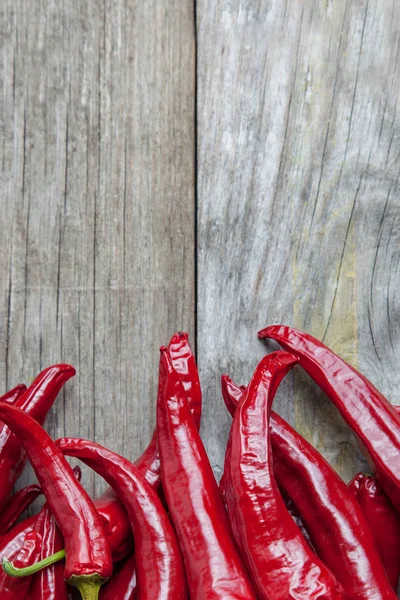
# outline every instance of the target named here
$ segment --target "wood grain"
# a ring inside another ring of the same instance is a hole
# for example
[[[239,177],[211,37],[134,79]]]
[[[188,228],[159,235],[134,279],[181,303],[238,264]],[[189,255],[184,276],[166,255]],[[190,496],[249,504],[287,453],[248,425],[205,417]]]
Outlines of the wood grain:
[[[2,389],[32,377],[44,366],[63,361],[76,365],[78,374],[60,398],[48,421],[51,434],[90,437],[129,457],[135,457],[148,442],[155,420],[154,409],[158,367],[158,348],[179,327],[194,334],[194,71],[194,18],[192,2],[186,1],[86,0],[82,2],[47,0],[18,1],[6,0],[0,6],[1,46],[0,77],[3,87],[0,97],[1,210],[0,265],[2,282],[0,304],[0,377]],[[85,483],[92,493],[96,483],[87,473]],[[27,472],[20,484],[33,476]],[[96,479],[97,492],[103,484]]]
[[[220,473],[230,420],[220,398],[219,375],[226,371],[241,383],[246,382],[266,347],[257,341],[256,331],[267,324],[282,322],[302,328],[323,340],[368,376],[394,402],[400,402],[398,390],[400,348],[398,315],[400,274],[399,189],[400,117],[398,109],[400,74],[400,4],[365,0],[354,2],[267,2],[197,0],[198,43],[198,350],[206,401],[203,429],[214,468]],[[287,418],[319,448],[346,479],[364,464],[353,438],[332,405],[298,369],[279,391],[276,403],[279,412]]]

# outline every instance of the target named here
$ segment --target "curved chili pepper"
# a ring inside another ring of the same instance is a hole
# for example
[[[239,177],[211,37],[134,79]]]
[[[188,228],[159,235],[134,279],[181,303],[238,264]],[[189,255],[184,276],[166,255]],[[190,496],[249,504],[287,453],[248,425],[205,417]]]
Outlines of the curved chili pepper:
[[[125,561],[121,569],[116,573],[112,577],[100,592],[100,600],[136,600],[137,596],[137,588],[135,563],[135,559],[133,555],[130,555]]]
[[[270,431],[272,444],[274,473],[280,489],[291,498],[310,534],[312,543],[318,554],[335,576],[342,586],[347,599],[392,599],[393,595],[379,557],[369,528],[347,486],[317,450],[303,438],[278,415],[271,410]],[[225,376],[222,380],[223,396],[230,411],[234,411],[244,392]]]
[[[13,554],[6,549],[13,548],[18,551],[22,549],[24,539],[28,532],[32,531],[34,528],[39,515],[36,514],[13,527],[7,534],[0,536],[0,563],[3,558],[7,558],[9,554]],[[110,532],[110,537],[107,536],[107,540],[109,544],[113,556],[119,557],[122,556],[125,558],[133,546],[131,539],[131,532],[129,532],[130,548],[128,549],[126,540],[121,544],[121,539],[120,534],[116,535],[112,530],[113,528],[111,524],[109,524]],[[108,519],[113,514],[118,514],[117,510],[114,513],[114,505],[110,510],[107,506],[104,510]],[[128,522],[128,526],[130,530],[129,520]],[[129,538],[125,534],[125,538]],[[113,544],[118,544],[114,546]]]
[[[4,404],[0,406],[0,417],[21,441],[42,488],[51,511],[63,535],[66,552],[65,579],[78,588],[84,600],[97,599],[100,585],[112,574],[112,562],[111,553],[100,518],[91,499],[77,480],[72,469],[60,451],[47,433],[34,419],[18,408]]]
[[[181,600],[186,598],[186,587],[182,560],[174,531],[155,491],[136,467],[125,458],[93,442],[77,438],[65,438],[57,441],[58,447],[64,454],[78,458],[99,474],[111,485],[126,509],[130,520],[135,543],[137,584],[140,598],[148,600]]]
[[[12,496],[3,510],[0,515],[0,535],[3,535],[9,531],[14,525],[23,512],[32,504],[42,492],[40,486],[36,484],[31,484],[21,489]]]
[[[364,446],[375,466],[378,480],[399,511],[400,509],[400,462],[398,458],[400,447],[400,418],[387,400],[366,378],[319,341],[311,336],[296,329],[281,325],[273,325],[262,330],[258,334],[261,339],[268,338],[276,340],[283,348],[296,354],[303,369],[311,376],[338,408],[343,417]]]
[[[67,600],[67,588],[63,576],[63,572],[64,566],[61,561],[44,569],[33,575],[29,591],[27,596],[28,600]],[[46,512],[46,518],[42,533],[42,539],[41,548],[38,559],[44,559],[63,548],[63,539],[59,530],[54,520],[51,515],[49,508],[45,506],[42,510]]]
[[[233,420],[225,462],[224,475],[226,502],[235,538],[250,572],[260,600],[296,599],[301,598],[327,600],[344,598],[341,586],[323,563],[311,550],[286,508],[273,474],[269,429],[270,409],[277,387],[285,375],[298,361],[293,355],[283,352],[276,352],[272,361],[269,355],[260,362],[236,411]]]
[[[226,375],[221,375],[221,388],[224,401],[227,408],[232,417],[235,415],[236,408],[243,396],[243,394],[246,390],[246,386],[238,386]],[[292,500],[291,500],[280,487],[280,492],[284,500],[286,508],[297,526],[303,534],[303,536],[314,552],[315,550],[308,531]],[[271,412],[271,421],[275,413]]]
[[[400,572],[400,516],[391,502],[384,492],[375,477],[359,473],[352,480],[349,484],[349,488],[354,495],[363,513],[374,536],[377,548],[390,583],[393,589],[397,592],[399,584]]]
[[[29,387],[20,395],[14,404],[42,424],[59,391],[66,381],[75,374],[75,370],[72,366],[64,364],[50,366],[40,373]],[[4,507],[15,483],[21,474],[25,465],[26,457],[20,441],[5,425],[0,425],[0,512]]]
[[[162,484],[171,517],[175,527],[185,563],[190,595],[191,600],[232,599],[254,599],[255,597],[231,536],[230,529],[214,475],[191,412],[182,382],[173,365],[167,349],[161,347],[159,386],[157,409],[157,427],[161,469]]]

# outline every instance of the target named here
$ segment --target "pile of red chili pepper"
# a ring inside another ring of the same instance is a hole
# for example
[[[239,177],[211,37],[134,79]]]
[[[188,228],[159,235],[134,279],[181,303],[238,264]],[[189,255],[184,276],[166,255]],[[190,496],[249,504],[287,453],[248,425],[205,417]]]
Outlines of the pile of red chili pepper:
[[[97,600],[178,600],[245,599],[280,600],[396,599],[400,572],[400,414],[365,377],[312,336],[286,326],[274,325],[259,332],[259,337],[277,341],[282,348],[266,355],[257,366],[248,386],[237,386],[228,376],[222,376],[222,395],[232,420],[222,479],[217,483],[199,433],[202,405],[201,389],[195,360],[186,333],[176,333],[160,353],[156,428],[146,452],[133,462],[94,442],[78,438],[52,439],[41,426],[60,389],[76,371],[69,365],[54,365],[42,371],[28,388],[20,384],[0,398],[0,556],[3,568],[0,572],[0,600]],[[275,394],[281,381],[294,366],[305,370],[336,406],[366,452],[374,471],[369,474],[358,473],[348,486],[310,443],[271,409]],[[110,488],[93,500],[81,485],[79,467],[72,469],[65,456],[77,458],[105,479]],[[12,490],[27,461],[31,464],[38,481],[12,494]],[[21,521],[24,511],[41,495],[45,504],[38,513]]]

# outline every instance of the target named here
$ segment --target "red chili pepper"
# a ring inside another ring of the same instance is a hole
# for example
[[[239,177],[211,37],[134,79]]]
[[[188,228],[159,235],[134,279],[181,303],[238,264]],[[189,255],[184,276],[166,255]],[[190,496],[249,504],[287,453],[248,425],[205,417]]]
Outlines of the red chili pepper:
[[[132,539],[128,520],[124,509],[111,488],[108,488],[99,498],[95,500],[95,504],[102,518],[105,529],[113,550],[113,557],[114,561],[121,559],[132,549]],[[173,335],[169,343],[169,347],[172,354],[172,364],[179,374],[182,380],[195,422],[199,425],[201,417],[202,401],[198,372],[194,356],[188,341],[187,333],[180,332]],[[160,464],[157,447],[157,434],[155,430],[150,443],[143,453],[134,463],[150,484],[157,490],[160,486]]]
[[[67,588],[63,576],[64,566],[62,562],[58,562],[33,575],[29,591],[27,596],[28,600],[67,600]],[[48,507],[45,506],[42,510],[46,513],[46,518],[42,533],[42,537],[41,550],[38,557],[39,560],[44,559],[63,548],[63,539]]]
[[[18,398],[14,404],[39,422],[43,422],[57,395],[64,383],[75,374],[75,370],[72,366],[62,364],[49,367],[40,373],[29,387]],[[0,513],[4,507],[15,483],[21,474],[25,465],[26,459],[24,451],[20,441],[10,431],[5,425],[0,425],[0,479],[1,483],[0,490]]]
[[[130,555],[125,561],[121,569],[116,573],[112,577],[100,592],[100,600],[136,600],[137,596],[136,573],[134,556]]]
[[[159,388],[157,407],[157,427],[163,489],[178,538],[185,563],[190,595],[191,600],[232,599],[250,599],[255,597],[231,536],[230,529],[216,481],[190,409],[185,391],[180,377],[174,368],[167,349],[161,348]]]
[[[100,497],[94,500],[95,507],[101,518],[106,536],[112,552],[113,561],[116,562],[123,559],[132,551],[133,545],[133,540],[128,516],[125,509],[122,504],[115,495],[112,489],[108,488]]]
[[[23,384],[19,384],[13,388],[0,397],[0,402],[6,402],[10,404],[15,404],[18,399],[26,390],[26,386]]]
[[[131,523],[135,545],[137,582],[140,598],[147,600],[183,600],[186,596],[186,586],[182,560],[174,531],[157,494],[137,468],[125,458],[93,442],[77,438],[63,438],[56,443],[63,453],[80,459],[100,475],[111,485],[126,509]]]
[[[36,484],[31,484],[21,489],[12,496],[3,510],[0,515],[0,535],[3,535],[9,531],[14,525],[23,512],[32,504],[42,492],[41,488]]]
[[[38,515],[35,515],[14,526],[8,533],[1,536],[0,539],[0,560],[19,553],[22,549],[24,540],[28,533],[30,533],[36,529],[37,532],[37,525]]]
[[[198,429],[200,426],[201,415],[202,407],[202,398],[198,372],[194,356],[188,341],[188,334],[183,332],[178,332],[173,335],[168,346],[172,363],[174,368],[179,374],[183,384],[193,417]],[[153,487],[159,488],[160,482],[160,462],[157,449],[157,433],[155,429],[149,445],[139,459],[135,461],[135,464]]]
[[[400,516],[391,502],[379,484],[375,477],[359,473],[352,480],[348,486],[354,495],[365,517],[374,536],[378,550],[389,580],[394,590],[397,592],[399,584],[400,572]]]
[[[92,501],[76,478],[71,467],[44,429],[31,417],[18,408],[4,404],[0,406],[0,417],[20,440],[23,445],[45,495],[52,513],[63,535],[66,553],[65,579],[78,588],[84,600],[96,599],[101,585],[112,573],[112,561],[110,549],[106,539],[100,518]]]
[[[67,585],[64,580],[63,573],[64,567],[61,561],[53,564],[33,575],[31,584],[29,589],[28,598],[32,600],[68,600]],[[62,536],[55,522],[47,505],[41,510],[46,511],[46,522],[42,534],[41,550],[39,560],[43,560],[61,550],[64,544]],[[74,466],[73,471],[78,481],[81,481],[82,472],[79,466]]]
[[[302,367],[317,383],[334,403],[366,449],[375,466],[378,478],[382,486],[399,511],[400,509],[400,462],[398,458],[400,447],[400,418],[387,400],[367,379],[318,340],[307,334],[283,325],[273,325],[259,332],[259,338],[270,338],[276,340],[283,348],[296,354]]]
[[[0,562],[3,558],[7,558],[12,552],[8,550],[12,548],[18,551],[22,549],[23,542],[25,537],[34,527],[38,518],[37,514],[14,526],[7,534],[0,536]],[[121,538],[113,532],[113,526],[109,523],[110,537],[107,537],[113,556],[120,557],[126,557],[130,550],[123,551],[125,546],[121,545]],[[119,512],[114,510],[114,505],[111,508],[105,507],[104,511],[108,520],[113,514],[117,515]],[[132,548],[131,534],[130,531],[130,549]],[[116,543],[119,544],[115,546],[111,545]],[[129,531],[130,530],[129,520],[128,522]],[[125,538],[128,539],[128,538],[125,534]],[[101,517],[103,515],[99,513]]]
[[[11,559],[17,568],[24,567],[32,562],[37,560],[40,554],[40,548],[44,529],[49,516],[42,510],[40,513],[30,520],[30,524],[23,529],[19,527],[19,533],[12,538],[11,536],[3,536],[0,553],[0,557]],[[2,600],[21,600],[27,597],[28,592],[31,582],[31,577],[26,577],[22,579],[13,577],[1,570],[0,575],[0,596]],[[19,539],[17,545],[15,542],[18,537]],[[5,538],[8,538],[7,543]]]
[[[347,486],[317,450],[303,438],[278,415],[271,410],[270,432],[272,444],[274,474],[280,489],[291,498],[305,524],[317,553],[332,572],[342,586],[348,599],[392,599],[393,595],[380,560],[369,528]],[[244,392],[225,376],[222,379],[223,395],[229,410],[233,412]]]
[[[324,564],[312,551],[287,511],[273,474],[269,423],[271,406],[277,387],[285,375],[297,363],[297,358],[285,352],[278,352],[263,359],[259,364],[234,416],[225,460],[224,477],[226,502],[235,538],[247,565],[260,600],[296,599],[300,598],[333,600],[344,597],[341,587]]]
[[[192,415],[196,425],[199,430],[202,410],[202,396],[201,389],[197,367],[192,351],[188,342],[188,334],[184,332],[178,332],[173,335],[168,346],[169,355],[175,370],[179,375],[186,393]]]

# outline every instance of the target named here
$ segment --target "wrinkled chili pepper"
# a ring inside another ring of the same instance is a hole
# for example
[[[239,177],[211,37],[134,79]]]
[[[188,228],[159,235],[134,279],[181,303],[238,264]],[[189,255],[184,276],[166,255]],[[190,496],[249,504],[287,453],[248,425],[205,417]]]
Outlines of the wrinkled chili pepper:
[[[59,391],[66,381],[75,374],[75,370],[71,365],[59,364],[47,368],[38,375],[33,382],[18,398],[14,405],[24,411],[40,423],[42,423],[55,400]],[[26,456],[20,441],[5,425],[1,424],[0,429],[0,513],[4,507],[15,483],[21,474],[26,463]]]
[[[284,349],[296,354],[302,367],[316,382],[333,402],[365,448],[375,466],[378,480],[399,511],[400,509],[400,462],[398,458],[400,447],[400,418],[389,402],[365,377],[339,357],[318,340],[305,333],[283,325],[273,325],[262,330],[258,334],[261,339],[268,338],[275,339]]]
[[[186,586],[183,565],[177,540],[172,526],[157,494],[135,465],[123,457],[93,442],[77,438],[64,438],[57,441],[58,447],[64,454],[78,458],[104,478],[112,487],[128,513],[133,533],[135,548],[137,585],[140,597],[147,600],[183,600],[186,596]]]
[[[174,369],[178,372],[182,381],[190,407],[191,411],[198,429],[200,425],[202,406],[202,397],[197,367],[194,356],[188,341],[188,334],[184,332],[178,332],[173,335],[169,343],[168,349]],[[157,433],[155,429],[149,445],[140,457],[134,463],[144,475],[152,486],[158,488],[160,484],[160,463],[157,448]]]
[[[67,581],[78,588],[84,600],[97,599],[100,586],[112,573],[112,562],[111,553],[100,518],[91,499],[77,480],[71,467],[50,437],[37,422],[23,411],[13,406],[2,404],[0,408],[0,417],[20,440],[23,445],[43,491],[51,511],[63,535],[66,554],[66,562],[64,576]]]
[[[393,599],[393,594],[390,588],[369,528],[347,486],[317,450],[303,438],[278,415],[271,410],[270,431],[272,444],[274,473],[279,486],[292,500],[306,526],[313,545],[319,555],[341,584],[348,599]],[[229,411],[233,413],[244,392],[225,376],[222,379],[223,395]]]
[[[19,530],[19,534],[13,537],[9,535],[3,536],[1,539],[0,557],[11,559],[16,567],[24,567],[32,562],[36,561],[40,555],[40,550],[44,531],[49,515],[42,510],[40,513],[30,520],[29,526],[25,528],[14,528]],[[0,575],[0,596],[2,600],[21,600],[27,597],[28,592],[31,582],[31,577],[19,578],[12,577],[1,570]],[[15,544],[16,538],[20,538],[19,543]]]
[[[190,596],[191,600],[218,599],[250,599],[255,597],[231,536],[230,529],[216,481],[190,409],[186,394],[180,377],[174,368],[167,348],[161,348],[157,419],[158,444],[160,456],[162,484],[169,510],[178,538],[185,563]]]
[[[114,573],[112,577],[102,589],[100,593],[100,600],[136,600],[137,596],[137,589],[135,562],[134,556],[130,555],[124,562],[123,566],[118,572]]]
[[[9,531],[14,525],[23,512],[35,501],[42,492],[40,486],[36,484],[32,484],[23,488],[10,497],[7,504],[0,515],[0,535],[3,535]]]
[[[190,346],[188,342],[188,334],[184,332],[178,332],[173,335],[168,346],[169,355],[171,359],[172,365],[180,377],[188,400],[191,412],[197,428],[199,430],[202,410],[202,396],[197,366]]]
[[[64,566],[62,562],[58,562],[33,575],[27,596],[28,600],[67,600],[67,589],[63,574]],[[42,540],[38,560],[44,559],[63,548],[63,539],[48,507],[46,506],[41,509],[45,512],[46,516],[45,522],[42,533]]]
[[[243,394],[246,390],[246,387],[242,385],[238,386],[226,375],[221,375],[221,388],[224,401],[227,408],[232,417],[235,415],[236,408],[243,396]],[[286,508],[297,526],[303,534],[303,536],[314,552],[315,550],[308,531],[295,506],[292,500],[291,500],[280,487],[280,492],[284,500]],[[220,484],[223,488],[223,477]],[[273,413],[271,413],[271,420],[273,417]]]
[[[363,513],[374,536],[377,548],[391,585],[396,592],[398,591],[400,572],[400,516],[374,476],[358,473],[349,484],[349,488],[354,495]]]
[[[0,537],[0,560],[10,555],[15,555],[22,550],[23,543],[26,536],[34,530],[38,531],[36,526],[39,515],[33,515],[33,516],[16,525],[7,533]]]
[[[278,385],[289,370],[298,362],[297,358],[287,352],[277,352],[262,360],[257,367],[248,387],[234,415],[224,467],[225,498],[234,535],[242,556],[246,563],[258,596],[259,600],[285,600],[301,598],[327,600],[344,598],[341,587],[327,568],[313,552],[303,537],[286,508],[273,474],[269,421],[272,402]]]

